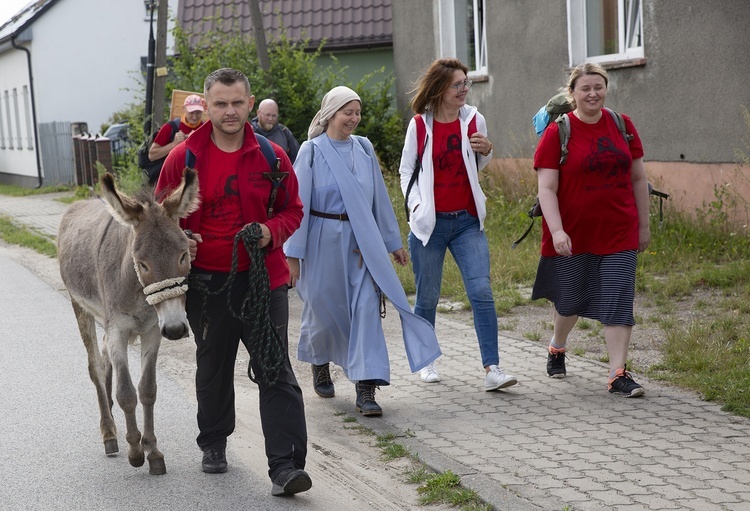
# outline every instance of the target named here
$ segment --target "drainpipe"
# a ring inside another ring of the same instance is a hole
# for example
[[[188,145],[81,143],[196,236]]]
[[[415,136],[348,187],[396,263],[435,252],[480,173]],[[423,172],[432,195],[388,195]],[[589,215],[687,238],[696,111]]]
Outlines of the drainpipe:
[[[38,178],[38,185],[34,188],[38,188],[42,187],[43,181],[39,143],[36,113],[34,87],[31,54],[30,50],[24,47],[17,45],[15,34],[11,39],[12,46],[17,49],[25,52],[27,56],[31,105],[35,141],[34,141]]]

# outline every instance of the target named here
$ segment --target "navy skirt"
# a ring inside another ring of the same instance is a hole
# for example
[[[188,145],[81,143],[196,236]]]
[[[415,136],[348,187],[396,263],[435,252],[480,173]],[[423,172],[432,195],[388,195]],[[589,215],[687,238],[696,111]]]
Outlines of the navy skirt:
[[[579,316],[599,321],[604,325],[613,325],[631,326],[635,324],[633,313],[637,253],[634,249],[607,255],[580,254],[569,257],[557,256],[540,258],[538,269],[532,293],[532,300],[546,298],[554,303],[556,311],[562,316]]]

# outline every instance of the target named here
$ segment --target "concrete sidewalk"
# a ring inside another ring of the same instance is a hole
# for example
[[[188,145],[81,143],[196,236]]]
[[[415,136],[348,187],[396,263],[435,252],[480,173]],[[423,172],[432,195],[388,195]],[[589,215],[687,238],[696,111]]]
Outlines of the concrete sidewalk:
[[[389,304],[385,324],[392,364],[392,383],[376,394],[385,414],[380,418],[358,418],[378,434],[392,433],[425,463],[437,471],[451,470],[460,476],[463,484],[497,509],[510,510],[746,510],[750,509],[750,421],[721,412],[719,406],[702,401],[697,395],[637,376],[648,392],[643,399],[627,399],[611,395],[606,391],[607,366],[572,355],[568,357],[568,377],[558,381],[545,376],[546,353],[542,345],[526,340],[500,337],[502,367],[519,378],[519,384],[502,392],[485,392],[474,328],[439,314],[436,327],[444,354],[436,364],[443,381],[426,385],[408,370],[396,311]],[[0,213],[54,237],[65,205],[53,199],[61,194],[15,198],[0,196]],[[334,399],[319,399],[309,388],[303,388],[307,405],[354,414],[354,387],[337,367],[334,373],[338,393]],[[295,292],[291,292],[290,351],[294,357],[301,305]]]

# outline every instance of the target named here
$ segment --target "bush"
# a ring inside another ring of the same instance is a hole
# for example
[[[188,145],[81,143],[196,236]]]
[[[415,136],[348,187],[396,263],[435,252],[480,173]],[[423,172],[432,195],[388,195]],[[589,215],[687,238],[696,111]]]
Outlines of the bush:
[[[397,171],[404,134],[403,122],[394,107],[394,99],[391,91],[395,78],[381,69],[365,76],[356,84],[352,84],[345,75],[346,68],[340,65],[337,59],[331,57],[329,65],[322,64],[322,51],[324,40],[315,51],[305,51],[310,40],[290,41],[282,30],[280,39],[269,47],[270,70],[266,73],[260,67],[254,40],[248,35],[236,30],[226,32],[212,31],[197,35],[186,33],[179,26],[175,28],[175,56],[172,76],[167,83],[167,97],[174,89],[202,91],[204,78],[214,70],[223,67],[230,67],[240,70],[248,76],[257,102],[270,96],[279,104],[280,118],[300,142],[307,139],[307,129],[316,112],[325,93],[337,85],[345,85],[356,91],[363,100],[363,118],[357,133],[369,138],[377,151],[385,170]],[[198,40],[192,49],[189,43],[192,38]]]

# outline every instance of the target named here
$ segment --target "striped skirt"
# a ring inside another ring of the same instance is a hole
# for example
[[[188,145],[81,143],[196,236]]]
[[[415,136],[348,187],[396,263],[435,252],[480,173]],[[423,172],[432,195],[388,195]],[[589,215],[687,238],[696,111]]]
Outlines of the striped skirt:
[[[556,311],[562,316],[571,316],[575,315],[599,321],[604,325],[620,325],[631,326],[635,324],[633,313],[637,253],[634,249],[607,255],[580,254],[569,257],[556,256],[552,257],[541,256],[532,293],[532,300],[546,298],[554,303]]]

